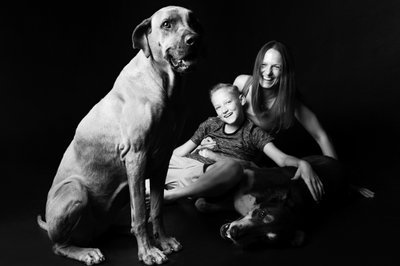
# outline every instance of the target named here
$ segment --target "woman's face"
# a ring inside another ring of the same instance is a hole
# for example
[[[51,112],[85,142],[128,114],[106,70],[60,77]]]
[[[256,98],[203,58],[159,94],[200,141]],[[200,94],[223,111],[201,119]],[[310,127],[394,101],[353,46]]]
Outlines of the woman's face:
[[[281,72],[282,64],[282,60],[281,55],[278,51],[273,48],[271,48],[265,53],[263,61],[261,66],[260,73],[261,71],[260,85],[264,88],[271,88],[275,85],[279,83],[279,79]]]

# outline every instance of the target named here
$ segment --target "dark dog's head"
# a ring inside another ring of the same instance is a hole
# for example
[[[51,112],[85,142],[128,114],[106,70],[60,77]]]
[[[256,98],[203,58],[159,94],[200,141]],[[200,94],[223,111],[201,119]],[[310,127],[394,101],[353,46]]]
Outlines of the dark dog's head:
[[[151,56],[154,61],[162,68],[172,68],[173,71],[183,73],[191,69],[197,62],[200,51],[200,45],[201,41],[202,29],[198,21],[192,11],[182,7],[172,6],[161,8],[149,18],[146,19],[135,28],[132,36],[134,48],[142,49],[146,57]]]
[[[295,219],[294,215],[290,208],[283,203],[273,204],[264,204],[262,203],[257,205],[243,217],[231,223],[226,224],[221,227],[220,232],[221,236],[225,239],[231,240],[234,244],[245,247],[255,244],[280,245],[293,245],[297,246],[302,244],[304,239],[304,232],[296,230]]]

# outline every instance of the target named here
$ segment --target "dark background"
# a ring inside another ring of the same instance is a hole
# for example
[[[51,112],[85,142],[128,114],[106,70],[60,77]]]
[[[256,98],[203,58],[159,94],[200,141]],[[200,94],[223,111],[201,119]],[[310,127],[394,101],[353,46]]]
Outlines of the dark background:
[[[355,171],[355,181],[377,191],[376,199],[360,206],[356,205],[354,212],[363,209],[356,223],[365,223],[368,218],[376,222],[364,227],[367,232],[360,231],[360,235],[373,242],[373,248],[353,256],[353,263],[379,249],[395,235],[399,236],[399,208],[397,204],[400,191],[396,164],[399,160],[399,124],[400,120],[398,79],[400,75],[400,2],[396,0],[334,1],[247,1],[241,2],[193,1],[137,1],[85,2],[56,1],[52,3],[20,2],[0,7],[0,48],[1,128],[2,152],[0,185],[2,213],[0,217],[1,251],[0,259],[15,265],[42,264],[48,259],[60,263],[50,255],[50,244],[34,225],[36,213],[44,211],[46,195],[62,155],[73,136],[76,126],[92,107],[110,90],[117,75],[136,53],[132,48],[131,35],[136,25],[162,7],[171,4],[185,6],[197,14],[206,32],[207,57],[203,59],[197,71],[189,75],[186,90],[191,90],[187,102],[191,106],[190,117],[181,140],[186,140],[203,120],[214,113],[207,96],[207,90],[218,82],[232,82],[238,74],[251,74],[256,54],[265,42],[275,39],[284,43],[291,49],[296,65],[296,81],[305,101],[317,115],[332,138],[341,160]],[[315,144],[301,128],[296,127],[282,135],[279,146],[286,152],[299,156],[319,152]],[[34,251],[24,243],[21,255],[16,249],[30,238],[30,244],[41,243]],[[394,254],[389,253],[376,258],[385,261],[384,265],[391,265]],[[379,238],[367,238],[373,231]],[[137,263],[134,256],[128,263]],[[357,242],[349,248],[362,245]],[[368,258],[363,263],[374,261]]]

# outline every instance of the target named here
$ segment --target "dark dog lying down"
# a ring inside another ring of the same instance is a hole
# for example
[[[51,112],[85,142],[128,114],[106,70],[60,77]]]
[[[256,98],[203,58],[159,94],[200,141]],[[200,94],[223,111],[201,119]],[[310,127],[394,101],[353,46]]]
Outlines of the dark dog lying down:
[[[300,179],[294,181],[290,180],[294,175],[296,169],[292,167],[260,169],[255,171],[254,175],[250,176],[246,183],[240,186],[239,190],[236,194],[234,200],[234,207],[242,216],[240,219],[224,225],[220,228],[221,236],[225,239],[229,239],[234,243],[241,246],[246,246],[257,243],[262,243],[274,245],[301,245],[305,237],[304,228],[311,220],[313,215],[318,214],[318,209],[336,202],[345,197],[344,173],[339,162],[333,159],[322,156],[312,156],[312,157],[303,158],[310,163],[324,185],[325,194],[323,200],[316,204],[304,182]]]

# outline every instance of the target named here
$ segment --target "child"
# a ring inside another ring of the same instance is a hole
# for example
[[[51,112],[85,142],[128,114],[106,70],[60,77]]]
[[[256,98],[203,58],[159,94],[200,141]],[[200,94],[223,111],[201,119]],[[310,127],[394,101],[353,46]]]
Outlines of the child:
[[[217,196],[231,188],[239,182],[241,177],[228,173],[235,177],[220,181],[228,171],[225,167],[231,167],[235,171],[238,161],[246,169],[251,170],[255,165],[251,163],[256,157],[258,152],[262,152],[272,159],[279,167],[288,166],[298,167],[293,179],[302,178],[305,182],[313,197],[317,201],[322,198],[323,190],[322,183],[311,167],[309,163],[286,154],[279,150],[272,142],[272,136],[253,124],[250,120],[246,119],[243,109],[246,100],[239,92],[237,87],[233,85],[220,83],[213,87],[210,92],[211,101],[218,116],[210,118],[201,124],[191,139],[174,150],[170,163],[165,186],[171,190],[165,190],[164,197],[165,201],[172,201],[184,197]]]

